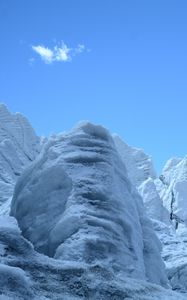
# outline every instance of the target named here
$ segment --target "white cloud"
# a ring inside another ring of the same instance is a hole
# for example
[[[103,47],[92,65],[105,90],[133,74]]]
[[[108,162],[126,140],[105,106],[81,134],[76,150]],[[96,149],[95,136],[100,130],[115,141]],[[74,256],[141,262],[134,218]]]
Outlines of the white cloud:
[[[41,56],[42,59],[47,63],[51,63],[54,59],[54,54],[52,50],[46,47],[38,45],[39,46],[32,46],[32,49]]]
[[[55,60],[58,61],[67,61],[71,60],[71,49],[69,48],[63,43],[61,47],[59,47],[55,46],[54,48],[54,52]]]
[[[55,62],[67,62],[72,60],[72,57],[85,51],[86,49],[84,45],[80,44],[75,48],[68,48],[68,46],[63,42],[62,41],[60,46],[57,45],[55,46],[51,49],[42,45],[32,46],[32,50],[38,54],[39,54],[41,58],[44,62],[49,64]]]

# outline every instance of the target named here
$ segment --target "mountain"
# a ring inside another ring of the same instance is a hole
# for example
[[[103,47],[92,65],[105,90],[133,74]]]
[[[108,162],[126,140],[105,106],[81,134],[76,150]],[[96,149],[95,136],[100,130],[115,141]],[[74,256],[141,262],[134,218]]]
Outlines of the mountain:
[[[164,273],[164,267],[160,254],[160,243],[155,234],[149,220],[144,212],[142,199],[133,187],[128,179],[125,168],[116,149],[112,138],[108,131],[102,127],[93,125],[88,122],[79,126],[68,134],[58,137],[47,144],[40,156],[23,174],[18,181],[15,190],[11,208],[11,215],[16,218],[24,236],[34,244],[36,250],[49,256],[72,263],[77,262],[85,264],[87,268],[96,265],[110,269],[115,276],[127,276],[142,279],[165,286],[167,286],[167,280]]]
[[[0,299],[5,300],[86,300],[120,300],[124,299],[133,300],[186,300],[185,295],[180,294],[143,280],[131,278],[127,276],[115,276],[108,266],[102,266],[98,264],[92,264],[86,265],[77,261],[72,263],[68,262],[65,263],[62,259],[54,259],[35,251],[31,243],[23,237],[18,227],[14,218],[6,216],[0,218],[0,286],[1,292]]]
[[[163,249],[163,257],[166,263],[167,273],[173,288],[178,290],[187,291],[187,222],[187,157],[182,158],[174,158],[169,160],[163,169],[162,174],[159,179],[155,180],[156,187],[158,191],[163,202],[164,207],[168,210],[169,214],[170,225],[169,234],[163,234],[162,230],[158,231],[160,240],[161,239],[164,246]]]
[[[137,189],[142,197],[147,214],[151,219],[156,233],[163,245],[162,256],[165,262],[167,275],[172,288],[183,292],[187,292],[187,218],[187,157],[181,158],[171,158],[166,164],[160,176],[157,178],[151,158],[140,149],[131,147],[115,135],[114,138],[117,149],[126,166],[128,175],[132,183]]]
[[[182,158],[184,159],[175,158],[168,161],[165,166],[161,175],[159,185],[157,182],[157,188],[163,201],[164,205],[170,213],[170,218],[175,224],[177,231],[187,229],[187,171],[187,157]]]
[[[119,136],[110,134],[104,127],[82,122],[71,131],[48,138],[44,144],[37,136],[28,121],[19,114],[11,114],[3,104],[0,108],[0,200],[0,300],[23,299],[45,300],[49,299],[70,300],[76,299],[115,300],[127,299],[132,300],[179,300],[186,299],[187,288],[186,223],[177,221],[176,216],[185,219],[185,179],[186,170],[185,159],[172,159],[165,167],[162,175],[158,179],[151,158],[143,150],[131,147],[121,140]],[[175,294],[170,287],[180,292]]]
[[[143,199],[147,214],[151,218],[160,220],[160,221],[168,223],[169,221],[169,215],[168,211],[164,208],[162,199],[161,199],[156,187],[155,182],[157,178],[156,172],[153,165],[152,159],[149,155],[145,154],[142,149],[132,147],[126,144],[116,133],[113,137],[117,150],[120,156],[126,167],[127,172],[132,184],[136,187]]]
[[[125,165],[127,169],[129,178],[133,183],[136,187],[140,186],[141,184],[147,180],[147,179],[152,178],[153,180],[157,178],[156,173],[156,172],[153,165],[152,158],[148,155],[141,149],[132,147],[125,143],[117,134],[112,134],[115,144],[115,145],[119,153],[121,158]]]
[[[9,209],[6,207],[7,201],[12,196],[15,183],[18,177],[26,166],[33,161],[38,154],[40,150],[40,138],[36,136],[35,132],[25,117],[18,113],[14,114],[10,113],[7,108],[4,104],[0,104],[0,206],[4,205],[4,210]],[[3,210],[1,207],[1,214]]]

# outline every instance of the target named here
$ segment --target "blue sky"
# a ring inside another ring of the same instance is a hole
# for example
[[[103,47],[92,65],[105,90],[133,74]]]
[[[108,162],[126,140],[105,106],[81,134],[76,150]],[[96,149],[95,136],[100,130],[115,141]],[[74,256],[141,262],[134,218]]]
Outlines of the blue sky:
[[[152,154],[158,173],[166,160],[172,156],[184,156],[187,152],[187,144],[186,140],[187,124],[187,0],[159,0],[67,0],[34,0],[30,1],[20,0],[0,0],[0,35],[1,39],[0,56],[0,101],[6,103],[11,111],[19,111],[27,116],[38,134],[47,135],[53,132],[59,132],[70,128],[83,119],[102,124],[112,131],[119,134],[131,145],[143,148],[147,153]],[[40,52],[42,46],[42,51],[47,49],[48,61]]]

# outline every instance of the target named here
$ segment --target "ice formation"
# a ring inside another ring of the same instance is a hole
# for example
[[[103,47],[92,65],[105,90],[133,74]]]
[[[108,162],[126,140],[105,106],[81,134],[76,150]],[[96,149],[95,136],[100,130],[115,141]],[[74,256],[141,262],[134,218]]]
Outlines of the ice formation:
[[[79,126],[68,134],[59,137],[49,142],[40,156],[21,176],[16,186],[11,209],[11,214],[17,219],[24,236],[30,240],[38,251],[56,258],[72,262],[81,262],[87,264],[100,264],[109,268],[118,275],[123,276],[127,275],[135,278],[144,279],[163,285],[168,285],[164,273],[164,267],[160,257],[160,244],[154,233],[150,222],[145,214],[141,198],[133,187],[128,179],[125,168],[116,150],[111,135],[102,127],[86,123]]]
[[[155,179],[156,179],[156,173],[154,169],[151,157],[145,153],[142,149],[134,148],[126,144],[118,135],[114,134],[113,137],[116,147],[127,169],[128,175],[131,181],[136,187],[140,186],[143,182],[150,178]]]
[[[85,268],[85,265],[80,263],[66,264],[61,260],[57,260],[36,252],[31,244],[22,236],[14,218],[6,216],[0,217],[0,300],[89,300],[121,300],[125,299],[132,300],[186,300],[185,296],[179,294],[163,288],[158,285],[148,283],[148,282],[127,277],[127,276],[121,278],[114,276],[108,267],[105,268],[98,265],[93,265]]]
[[[187,156],[182,159],[173,159],[167,162],[163,170],[161,177],[161,182],[159,187],[158,185],[158,189],[164,205],[170,213],[170,219],[176,223],[176,227],[183,225],[187,226]]]
[[[143,149],[134,148],[126,144],[116,133],[113,137],[117,150],[120,156],[126,167],[128,176],[132,184],[136,187],[143,199],[147,214],[151,218],[159,220],[167,223],[168,225],[169,219],[169,215],[168,211],[164,208],[163,203],[157,190],[155,185],[156,175],[151,157],[144,153]]]
[[[22,172],[25,166],[35,159],[39,151],[40,144],[39,139],[36,135],[33,129],[25,117],[18,113],[16,114],[11,114],[8,110],[4,104],[0,104],[0,207],[3,203],[6,209],[6,202],[12,195],[15,183],[17,178]]]
[[[74,300],[78,299],[109,300],[127,299],[132,300],[183,300],[187,298],[187,226],[186,222],[187,210],[186,202],[187,178],[187,158],[174,158],[167,162],[161,176],[157,178],[151,158],[140,149],[130,147],[115,135],[110,135],[105,128],[87,123],[82,123],[69,133],[52,137],[45,144],[40,154],[40,140],[36,135],[27,120],[19,114],[12,115],[4,105],[0,105],[0,214],[5,215],[0,217],[0,300],[49,300]],[[18,178],[14,193],[11,212],[17,219],[8,216],[13,189]],[[163,247],[162,254],[166,267],[166,274],[160,255],[161,245],[156,235],[160,238]],[[180,294],[161,287],[168,286],[167,275],[172,288],[181,292]],[[152,220],[147,219],[146,212]],[[21,229],[17,226],[17,220]]]
[[[122,141],[119,137],[115,135],[114,138],[116,146],[120,155],[126,166],[128,175],[133,185],[137,188],[143,199],[145,208],[147,213],[152,220],[156,233],[161,241],[163,247],[162,256],[166,265],[166,269],[169,281],[173,289],[183,291],[187,291],[187,225],[187,157],[183,158],[171,158],[166,164],[161,175],[158,179],[155,174],[154,168],[150,157],[144,153],[141,149],[133,148]]]
[[[159,220],[169,225],[169,213],[167,209],[163,206],[163,203],[157,190],[156,187],[154,180],[151,178],[149,178],[143,182],[138,188],[138,190],[142,197],[144,202],[144,205],[146,209],[146,211],[150,218],[153,219]]]

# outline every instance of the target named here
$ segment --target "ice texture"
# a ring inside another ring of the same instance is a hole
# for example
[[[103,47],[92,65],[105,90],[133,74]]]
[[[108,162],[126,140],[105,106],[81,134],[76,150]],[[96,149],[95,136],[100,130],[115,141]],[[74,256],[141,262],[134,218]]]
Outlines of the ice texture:
[[[163,247],[162,256],[165,262],[166,266],[166,270],[169,281],[173,289],[183,292],[187,294],[187,250],[186,252],[187,246],[187,236],[182,236],[176,232],[174,227],[170,226],[156,220],[153,221],[155,230],[158,236],[162,243]]]
[[[6,205],[6,201],[12,196],[14,188],[15,183],[17,178],[21,173],[25,166],[27,166],[30,162],[34,160],[38,153],[40,148],[40,139],[36,135],[33,129],[25,117],[18,113],[14,114],[10,113],[4,104],[0,104],[0,206],[5,204],[5,211],[9,208]],[[1,214],[4,210],[1,207]]]
[[[152,178],[149,178],[143,182],[138,188],[138,190],[143,199],[144,204],[147,213],[151,219],[155,219],[163,222],[169,225],[169,211],[163,206],[163,202],[162,199],[161,199],[156,187],[155,182]]]
[[[183,292],[187,291],[187,237],[187,158],[171,158],[166,164],[159,179],[155,175],[154,168],[150,157],[141,150],[136,148],[131,147],[124,142],[117,136],[115,134],[114,138],[116,146],[120,155],[126,166],[128,174],[132,183],[137,189],[142,197],[147,214],[152,220],[156,232],[162,243],[163,250],[162,255],[166,265],[166,269],[169,281],[173,289],[178,290]]]
[[[161,245],[154,232],[151,223],[145,214],[142,199],[128,178],[126,169],[116,149],[113,139],[107,130],[102,127],[88,123],[82,123],[69,133],[62,135],[50,140],[45,146],[43,151],[35,162],[31,164],[18,180],[15,190],[10,213],[16,218],[24,236],[32,242],[36,250],[49,256],[71,263],[79,263],[90,266],[98,265],[109,270],[121,278],[125,276],[145,280],[165,286],[167,282],[163,263],[160,255]]]
[[[156,179],[156,172],[153,165],[152,158],[148,155],[141,149],[132,147],[125,143],[117,134],[113,134],[113,138],[117,149],[119,154],[125,165],[126,166],[129,178],[133,184],[134,186],[138,187],[145,181],[150,178],[155,179]]]
[[[37,160],[33,162],[40,151],[42,139],[37,137],[29,122],[21,114],[11,114],[4,105],[0,105],[0,216],[0,236],[0,300],[74,300],[78,299],[109,300],[127,299],[132,300],[183,300],[187,298],[187,226],[186,222],[187,208],[186,202],[187,180],[187,158],[172,158],[166,163],[161,176],[157,179],[151,158],[140,149],[131,147],[115,135],[111,135],[102,127],[89,124],[81,124],[70,133],[51,137],[48,143],[46,137],[42,143],[45,147]],[[182,293],[178,294],[147,282],[147,280],[166,286],[167,282],[160,256],[161,247],[153,231],[153,227],[162,244],[162,254],[166,267],[166,271],[171,288]],[[21,231],[15,218],[6,216],[9,212],[15,183],[23,171],[28,166],[17,185],[14,198],[14,212],[18,214]],[[152,225],[147,218],[144,209],[152,220]]]
[[[121,300],[125,299],[132,300],[186,300],[185,296],[179,294],[142,280],[130,278],[126,276],[120,278],[114,275],[109,268],[100,266],[99,264],[87,265],[80,263],[69,263],[62,260],[57,260],[36,252],[30,243],[22,236],[15,219],[11,217],[4,216],[0,218],[0,300],[89,300]]]
[[[159,190],[161,196],[163,200],[163,203],[170,213],[172,213],[171,218],[175,219],[179,224],[182,223],[187,225],[187,156],[182,159],[174,159],[167,162],[163,170],[162,175],[162,185]]]
[[[149,217],[155,219],[168,223],[169,221],[169,212],[164,208],[163,203],[156,188],[155,182],[156,178],[156,173],[153,165],[152,158],[148,155],[141,149],[132,147],[125,143],[116,133],[113,137],[117,150],[120,156],[126,167],[128,176],[131,181],[132,185],[136,187],[142,197],[146,211]]]
[[[162,256],[166,264],[166,268],[169,280],[173,289],[183,291],[187,291],[187,157],[182,158],[173,158],[168,161],[165,166],[159,179],[155,180],[156,187],[163,202],[163,204],[169,213],[170,221],[170,228],[167,229],[169,233],[165,234],[163,230],[157,230],[158,235],[162,242],[163,246],[163,252]]]

